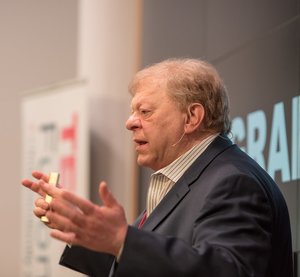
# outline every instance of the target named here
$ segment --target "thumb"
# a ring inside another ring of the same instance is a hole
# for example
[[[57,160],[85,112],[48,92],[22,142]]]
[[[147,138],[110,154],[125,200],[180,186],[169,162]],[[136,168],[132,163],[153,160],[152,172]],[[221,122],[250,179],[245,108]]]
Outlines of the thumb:
[[[118,203],[116,199],[115,199],[113,195],[109,190],[107,185],[106,182],[102,181],[99,185],[99,196],[105,206],[112,207],[119,204]]]

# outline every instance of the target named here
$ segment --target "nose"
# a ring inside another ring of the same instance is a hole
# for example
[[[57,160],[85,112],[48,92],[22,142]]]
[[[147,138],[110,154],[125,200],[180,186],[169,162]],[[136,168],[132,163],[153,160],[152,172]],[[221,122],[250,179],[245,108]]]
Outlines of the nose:
[[[141,123],[139,117],[134,113],[132,114],[131,114],[127,120],[125,125],[127,129],[132,131],[136,129],[141,127]]]

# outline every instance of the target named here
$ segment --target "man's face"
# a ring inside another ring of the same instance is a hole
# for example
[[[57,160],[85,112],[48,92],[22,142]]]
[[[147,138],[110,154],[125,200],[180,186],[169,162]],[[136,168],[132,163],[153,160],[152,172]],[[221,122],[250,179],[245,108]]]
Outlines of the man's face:
[[[137,161],[139,165],[149,167],[155,170],[157,170],[169,164],[185,152],[185,150],[181,140],[184,134],[184,126],[186,118],[186,114],[182,112],[176,104],[167,94],[164,88],[157,88],[144,82],[140,85],[132,99],[131,105],[132,113],[126,123],[126,129],[133,131],[133,141],[135,142],[137,155]]]

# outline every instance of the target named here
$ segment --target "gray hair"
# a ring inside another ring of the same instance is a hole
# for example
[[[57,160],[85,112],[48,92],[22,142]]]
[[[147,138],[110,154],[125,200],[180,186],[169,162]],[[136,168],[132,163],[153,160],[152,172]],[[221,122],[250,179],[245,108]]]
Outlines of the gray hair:
[[[228,134],[230,130],[229,105],[229,101],[226,89],[216,69],[210,64],[204,61],[195,59],[169,59],[147,67],[136,74],[129,86],[129,90],[131,94],[135,94],[141,82],[146,81],[155,87],[159,87],[166,88],[169,96],[183,111],[187,110],[190,104],[195,103],[199,103],[204,107],[205,113],[203,124],[205,131],[219,132],[224,134]]]

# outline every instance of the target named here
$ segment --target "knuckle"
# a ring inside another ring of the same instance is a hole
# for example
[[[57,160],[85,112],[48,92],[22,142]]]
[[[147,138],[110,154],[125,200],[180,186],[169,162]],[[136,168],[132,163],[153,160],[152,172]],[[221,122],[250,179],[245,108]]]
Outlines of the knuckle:
[[[49,204],[42,198],[39,198],[35,200],[35,206],[38,207],[45,209],[48,209],[49,208]]]
[[[85,220],[82,214],[77,211],[73,213],[72,213],[70,217],[71,221],[75,223],[76,225],[81,226],[85,226]]]

